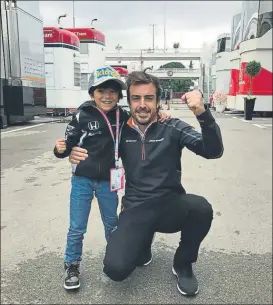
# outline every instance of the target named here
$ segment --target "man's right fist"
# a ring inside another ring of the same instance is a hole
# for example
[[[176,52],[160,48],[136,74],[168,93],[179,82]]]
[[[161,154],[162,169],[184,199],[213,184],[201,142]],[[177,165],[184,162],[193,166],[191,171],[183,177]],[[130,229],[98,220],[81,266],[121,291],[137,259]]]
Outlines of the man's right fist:
[[[65,140],[63,139],[58,139],[55,144],[56,148],[58,152],[59,153],[61,154],[65,152],[66,151],[66,147]]]

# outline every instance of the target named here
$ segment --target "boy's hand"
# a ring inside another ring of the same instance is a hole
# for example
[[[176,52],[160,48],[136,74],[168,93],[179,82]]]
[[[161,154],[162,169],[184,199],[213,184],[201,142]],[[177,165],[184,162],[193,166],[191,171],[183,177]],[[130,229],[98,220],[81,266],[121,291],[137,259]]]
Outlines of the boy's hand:
[[[56,148],[58,152],[59,153],[61,154],[65,152],[66,151],[66,147],[65,140],[63,139],[58,139],[55,144]]]
[[[158,114],[159,118],[159,122],[163,123],[164,121],[170,118],[171,118],[171,114],[169,113],[167,113],[159,111]]]

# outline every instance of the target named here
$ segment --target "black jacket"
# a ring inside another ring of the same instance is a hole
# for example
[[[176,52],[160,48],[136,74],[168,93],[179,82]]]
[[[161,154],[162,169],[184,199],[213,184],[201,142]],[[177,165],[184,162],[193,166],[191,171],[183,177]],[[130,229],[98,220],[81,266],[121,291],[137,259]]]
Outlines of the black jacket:
[[[123,127],[120,145],[120,153],[124,166],[126,178],[126,182],[125,195],[123,199],[123,208],[129,208],[141,204],[150,199],[167,195],[173,192],[182,193],[186,193],[181,183],[181,161],[182,149],[186,147],[193,152],[205,158],[210,159],[220,158],[223,153],[223,147],[220,129],[207,107],[206,111],[197,118],[201,126],[202,134],[198,132],[191,126],[179,119],[169,119],[163,123],[153,122],[147,130],[144,137],[136,130],[130,126],[130,121]]]
[[[81,105],[73,115],[71,122],[68,125],[66,129],[65,136],[67,149],[63,154],[59,154],[54,146],[54,153],[56,157],[63,158],[68,156],[74,146],[79,146],[86,149],[88,152],[88,158],[77,165],[72,165],[72,169],[73,175],[85,177],[97,180],[110,180],[110,169],[115,167],[114,154],[114,143],[107,124],[103,116],[95,106],[94,102],[88,101]],[[115,136],[116,128],[116,107],[106,114],[111,124]],[[120,108],[120,131],[122,126],[129,118],[129,113]]]

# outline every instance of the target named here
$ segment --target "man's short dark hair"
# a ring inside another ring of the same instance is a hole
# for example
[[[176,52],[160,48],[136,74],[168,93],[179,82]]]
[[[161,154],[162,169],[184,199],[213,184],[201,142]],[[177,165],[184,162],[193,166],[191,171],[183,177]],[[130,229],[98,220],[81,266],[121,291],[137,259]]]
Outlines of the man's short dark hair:
[[[123,98],[122,90],[120,84],[113,80],[109,80],[95,87],[91,87],[89,90],[89,94],[93,97],[94,97],[94,91],[97,89],[109,89],[109,88],[114,90],[118,92],[119,94],[118,100],[119,98],[119,100]]]
[[[160,101],[161,92],[161,88],[160,83],[158,78],[154,76],[143,71],[134,71],[130,73],[129,72],[127,79],[126,78],[127,90],[127,100],[129,105],[130,103],[130,88],[132,85],[141,84],[148,84],[153,83],[156,88],[156,101],[158,105]]]

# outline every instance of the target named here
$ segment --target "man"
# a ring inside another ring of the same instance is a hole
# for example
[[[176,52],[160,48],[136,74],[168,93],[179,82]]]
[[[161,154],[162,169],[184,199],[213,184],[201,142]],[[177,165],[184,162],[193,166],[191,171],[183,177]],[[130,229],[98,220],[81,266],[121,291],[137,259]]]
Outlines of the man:
[[[120,214],[117,229],[112,233],[107,246],[104,261],[104,271],[113,281],[121,281],[128,277],[136,267],[146,265],[152,260],[151,245],[155,232],[170,233],[181,232],[181,240],[175,254],[172,269],[177,278],[177,288],[184,296],[191,296],[197,294],[199,289],[197,280],[192,269],[192,263],[196,262],[200,245],[210,228],[213,217],[213,211],[211,206],[205,198],[199,196],[186,193],[181,183],[181,152],[184,147],[207,159],[220,158],[223,153],[223,148],[220,130],[209,110],[205,107],[199,91],[188,92],[182,97],[186,102],[190,110],[196,115],[202,130],[202,134],[186,123],[178,119],[168,119],[162,124],[157,123],[157,115],[161,92],[158,78],[142,72],[135,71],[128,75],[127,84],[127,96],[132,116],[123,127],[120,144],[120,155],[125,169],[126,181],[125,195],[122,201],[122,210]],[[83,156],[79,149],[73,149],[70,158],[71,163],[77,162],[78,158]]]
[[[169,90],[167,90],[166,93],[166,103],[168,108],[166,109],[169,110],[170,110],[170,101],[171,95]]]

